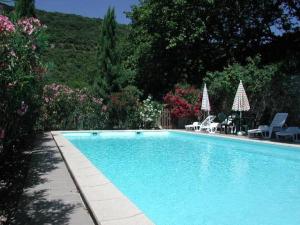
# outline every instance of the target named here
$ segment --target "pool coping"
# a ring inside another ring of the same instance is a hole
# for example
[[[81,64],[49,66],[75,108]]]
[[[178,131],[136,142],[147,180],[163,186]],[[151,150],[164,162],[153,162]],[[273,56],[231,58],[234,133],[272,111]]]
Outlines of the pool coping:
[[[185,133],[202,136],[207,136],[221,138],[229,139],[234,140],[238,140],[255,143],[261,144],[274,145],[276,146],[277,145],[282,147],[297,148],[300,150],[300,144],[299,142],[295,143],[291,143],[275,142],[268,139],[253,139],[249,138],[246,136],[236,136],[214,133],[198,132],[182,130],[174,129],[173,130],[169,129],[164,131],[174,131],[178,132]]]
[[[98,169],[87,159],[85,155],[80,152],[68,139],[63,136],[62,132],[100,132],[98,131],[88,131],[51,131],[52,136],[57,145],[70,172],[86,204],[96,223],[100,225],[154,225],[154,223],[132,202]]]

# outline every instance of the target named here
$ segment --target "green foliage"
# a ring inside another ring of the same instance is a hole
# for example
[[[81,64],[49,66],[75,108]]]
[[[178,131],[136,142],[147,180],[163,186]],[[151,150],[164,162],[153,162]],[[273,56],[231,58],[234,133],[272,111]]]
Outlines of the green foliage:
[[[17,18],[34,17],[35,17],[35,0],[16,0],[15,7],[15,13]]]
[[[50,47],[42,57],[43,61],[48,62],[48,69],[45,79],[47,83],[61,83],[73,88],[86,88],[91,91],[98,87],[96,92],[107,99],[107,95],[117,96],[120,101],[115,104],[108,100],[112,107],[110,113],[112,118],[110,127],[138,127],[136,112],[139,107],[134,104],[132,108],[127,104],[123,94],[131,100],[127,86],[135,86],[143,92],[143,97],[150,95],[159,100],[178,83],[185,83],[200,87],[203,83],[204,76],[210,84],[209,90],[213,95],[214,110],[230,111],[231,106],[238,81],[242,79],[250,96],[251,106],[258,118],[269,118],[277,110],[288,111],[292,114],[298,114],[297,107],[287,104],[288,101],[300,102],[294,96],[299,95],[299,45],[299,33],[295,18],[299,15],[299,5],[292,1],[218,1],[204,0],[200,1],[174,0],[161,1],[155,0],[146,0],[135,6],[128,15],[132,20],[132,25],[120,25],[115,23],[113,10],[109,9],[105,22],[101,20],[66,14],[37,11],[37,16],[48,26],[47,33],[49,39]],[[281,37],[273,35],[275,28],[286,33]],[[140,100],[141,94],[133,93],[135,99]],[[125,105],[125,113],[120,113],[123,109],[117,105]],[[187,107],[185,103],[181,102],[185,112]],[[264,88],[269,91],[263,95]],[[261,54],[261,59],[254,56]],[[262,97],[256,99],[255,94]]]
[[[259,56],[247,59],[247,64],[243,66],[239,64],[234,64],[227,67],[221,72],[214,72],[208,73],[205,80],[208,84],[212,103],[216,112],[221,112],[219,111],[230,113],[234,97],[239,81],[242,80],[251,105],[251,111],[255,116],[257,121],[264,120],[273,116],[277,112],[291,112],[291,122],[294,116],[300,113],[291,103],[298,104],[299,100],[295,96],[300,95],[299,86],[299,76],[289,75],[284,67],[287,67],[282,63],[275,63],[267,65],[263,65]]]
[[[270,28],[275,27],[280,30],[293,31],[292,27],[295,22],[287,9],[291,9],[291,1],[281,2],[268,0],[264,1],[211,1],[207,0],[197,1],[180,0],[176,1],[170,0],[165,1],[153,0],[140,1],[138,6],[133,7],[129,17],[133,20],[131,35],[132,45],[135,51],[130,60],[137,73],[137,83],[140,88],[156,97],[160,97],[164,93],[169,90],[177,83],[185,81],[189,83],[200,85],[207,71],[221,70],[226,66],[235,62],[245,63],[247,57],[256,55],[265,44],[274,40],[274,34]],[[299,9],[298,4],[294,7]]]
[[[171,89],[176,83],[187,80],[191,80],[200,73],[202,69],[198,59],[193,52],[197,48],[191,48],[194,44],[198,43],[201,33],[203,33],[205,28],[203,22],[199,16],[201,12],[192,2],[188,3],[184,1],[142,1],[140,6],[134,7],[130,15],[131,19],[133,20],[131,37],[134,53],[132,58],[133,66],[136,70],[137,76],[137,82],[140,88],[145,90],[145,94],[150,94],[157,98],[162,96],[165,92]]]

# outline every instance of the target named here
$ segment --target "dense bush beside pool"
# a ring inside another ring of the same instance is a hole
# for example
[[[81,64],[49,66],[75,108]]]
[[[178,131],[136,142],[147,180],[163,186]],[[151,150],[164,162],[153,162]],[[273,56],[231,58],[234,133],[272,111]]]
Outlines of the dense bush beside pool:
[[[41,61],[41,57],[47,45],[47,40],[45,36],[45,28],[37,18],[31,18],[21,19],[13,23],[7,16],[0,15],[0,100],[0,138],[2,142],[2,151],[11,151],[23,145],[24,140],[33,133],[35,125],[39,115],[39,109],[42,103],[41,98],[42,93],[43,77],[45,70],[45,64]]]

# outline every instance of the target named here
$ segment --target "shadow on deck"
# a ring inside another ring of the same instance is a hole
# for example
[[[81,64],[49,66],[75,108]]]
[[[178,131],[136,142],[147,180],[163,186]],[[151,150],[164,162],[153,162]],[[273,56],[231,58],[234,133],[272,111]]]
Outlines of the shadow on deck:
[[[78,224],[90,225],[94,224],[91,217],[86,208],[69,173],[58,149],[50,133],[46,133],[39,141],[33,151],[32,154],[30,166],[25,186],[24,191],[19,202],[18,208],[13,218],[11,218],[12,224],[20,225],[27,224],[33,225],[52,224],[62,225],[67,224]]]

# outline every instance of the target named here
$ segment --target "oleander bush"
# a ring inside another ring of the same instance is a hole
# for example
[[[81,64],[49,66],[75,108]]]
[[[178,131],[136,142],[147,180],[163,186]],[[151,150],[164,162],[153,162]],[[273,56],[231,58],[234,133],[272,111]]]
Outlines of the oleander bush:
[[[171,113],[171,117],[174,119],[185,118],[190,118],[195,119],[201,116],[200,108],[202,100],[202,95],[200,91],[193,86],[185,85],[176,85],[174,89],[166,94],[163,99],[165,104],[166,104],[166,107],[170,109]]]
[[[42,115],[40,120],[40,124],[44,130],[59,130],[86,129],[104,129],[106,126],[108,117],[107,108],[103,103],[102,99],[94,97],[88,90],[84,89],[72,89],[68,86],[54,83],[54,84],[47,85],[44,87],[43,98]]]

